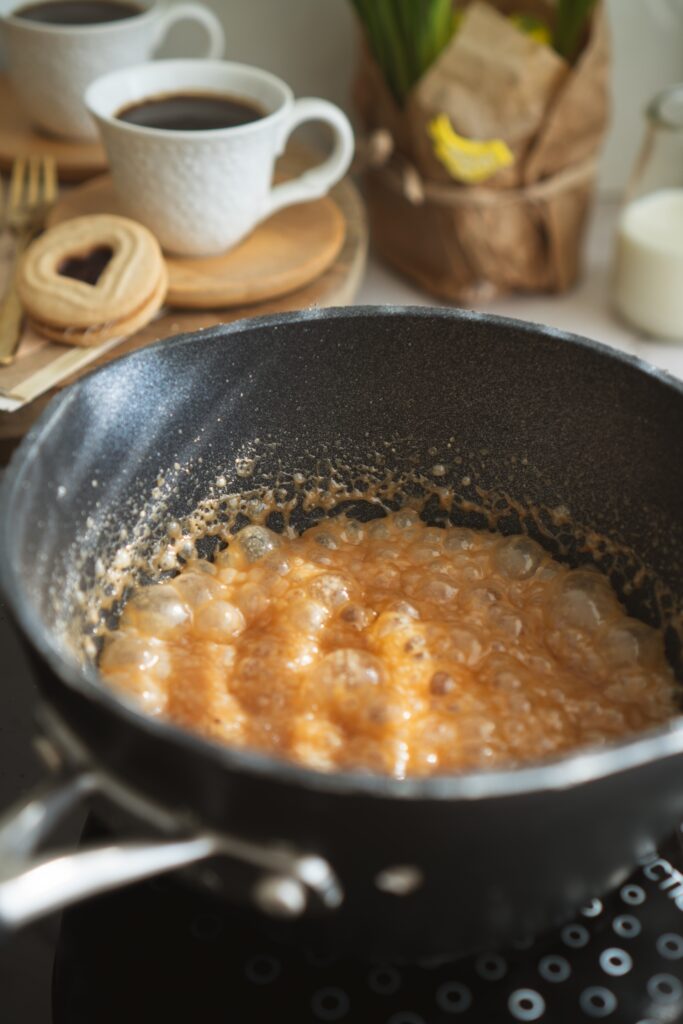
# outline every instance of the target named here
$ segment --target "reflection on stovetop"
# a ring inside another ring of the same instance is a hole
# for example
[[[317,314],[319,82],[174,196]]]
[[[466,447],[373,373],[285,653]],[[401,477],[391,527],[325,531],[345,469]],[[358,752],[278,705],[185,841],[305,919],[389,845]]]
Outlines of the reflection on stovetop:
[[[337,1021],[347,1024],[499,1024],[520,1021],[566,1024],[605,1018],[610,1024],[683,1023],[683,832],[660,848],[660,858],[638,869],[621,889],[586,906],[575,921],[556,933],[519,944],[517,948],[456,961],[432,961],[416,967],[323,960],[312,951],[298,952],[275,945],[228,908],[222,908],[170,878],[147,883],[70,910],[64,916],[58,942],[55,919],[31,927],[0,949],[0,1024],[199,1024],[314,1024]],[[0,648],[3,653],[3,679],[0,688],[0,807],[6,806],[39,779],[42,770],[32,751],[34,690],[15,634],[0,603]]]
[[[683,848],[677,836],[665,844],[616,891],[583,907],[573,922],[541,938],[530,937],[510,949],[458,960],[433,959],[416,966],[333,960],[273,943],[250,922],[171,878],[156,880],[70,910],[64,916],[55,964],[53,998],[54,1024],[135,1024],[178,1021],[208,1024],[307,1022],[345,1022],[361,1024],[440,1024],[456,1019],[484,1024],[523,1021],[570,1024],[599,1019],[626,1024],[683,1021]]]

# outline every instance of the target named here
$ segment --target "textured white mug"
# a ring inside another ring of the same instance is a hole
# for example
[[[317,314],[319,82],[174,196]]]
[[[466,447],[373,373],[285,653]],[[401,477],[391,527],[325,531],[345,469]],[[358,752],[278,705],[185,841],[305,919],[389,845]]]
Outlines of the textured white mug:
[[[104,143],[116,189],[126,214],[148,226],[167,252],[188,255],[216,254],[234,246],[261,221],[282,207],[322,197],[346,173],[354,152],[353,130],[343,111],[323,99],[296,99],[284,81],[258,68],[231,62],[194,60],[164,60],[112,72],[95,81],[86,92],[86,105],[96,119]],[[183,131],[143,127],[118,119],[116,115],[125,107],[147,99],[177,93],[224,94],[253,102],[265,115],[244,125],[211,130]],[[275,160],[283,151],[290,133],[301,123],[309,121],[325,121],[335,133],[333,151],[324,161],[291,181],[272,185]]]
[[[39,128],[53,135],[82,140],[96,140],[96,128],[83,103],[83,96],[90,83],[104,72],[148,60],[159,46],[171,25],[180,20],[196,20],[208,35],[207,58],[220,58],[224,50],[224,36],[221,24],[213,12],[200,3],[184,2],[171,5],[161,0],[132,0],[141,13],[120,20],[87,24],[57,24],[25,19],[12,14],[29,5],[29,0],[0,0],[0,26],[6,47],[8,71],[14,92],[31,121]]]

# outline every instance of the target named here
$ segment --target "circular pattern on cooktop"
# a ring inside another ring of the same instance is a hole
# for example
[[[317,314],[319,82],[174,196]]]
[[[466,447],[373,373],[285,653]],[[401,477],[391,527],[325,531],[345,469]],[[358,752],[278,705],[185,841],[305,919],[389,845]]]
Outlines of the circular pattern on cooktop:
[[[525,936],[506,950],[489,950],[463,959],[431,958],[416,966],[335,959],[320,949],[297,950],[276,944],[234,911],[213,902],[171,878],[155,880],[75,908],[65,914],[56,962],[54,993],[54,1024],[139,1024],[199,1021],[203,1024],[287,1024],[449,1024],[511,1024],[536,1021],[542,1024],[579,1024],[603,1019],[611,1024],[672,1024],[683,1021],[683,909],[677,888],[683,877],[683,850],[674,838],[642,863],[629,880],[612,893],[593,898],[577,912],[576,919],[541,937]]]

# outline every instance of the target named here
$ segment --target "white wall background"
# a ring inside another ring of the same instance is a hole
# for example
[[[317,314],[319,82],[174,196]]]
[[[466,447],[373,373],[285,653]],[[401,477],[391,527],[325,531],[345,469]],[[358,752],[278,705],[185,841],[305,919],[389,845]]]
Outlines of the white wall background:
[[[349,109],[349,92],[354,66],[354,23],[349,0],[206,0],[222,18],[228,35],[227,57],[263,66],[287,79],[297,94],[324,96]],[[614,111],[612,127],[603,162],[602,185],[606,191],[615,191],[622,187],[628,175],[640,137],[643,107],[652,95],[667,84],[683,80],[683,0],[608,0],[614,47],[613,89]],[[189,37],[181,41],[189,48],[192,42]],[[179,41],[176,37],[172,42],[174,51]]]

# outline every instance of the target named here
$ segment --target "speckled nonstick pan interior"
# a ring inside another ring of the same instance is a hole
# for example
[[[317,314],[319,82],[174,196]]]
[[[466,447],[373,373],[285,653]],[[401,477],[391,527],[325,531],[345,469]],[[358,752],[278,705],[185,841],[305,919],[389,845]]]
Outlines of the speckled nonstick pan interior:
[[[2,578],[7,599],[30,649],[45,709],[41,717],[71,776],[107,778],[101,812],[112,821],[134,821],[141,836],[231,835],[266,850],[279,843],[323,860],[338,883],[334,899],[306,900],[277,926],[293,939],[361,953],[416,955],[483,948],[550,925],[628,873],[637,857],[672,828],[683,811],[683,720],[618,745],[512,771],[399,782],[374,775],[323,775],[251,753],[221,748],[133,711],[110,695],[73,649],[83,598],[127,531],[144,552],[157,547],[167,519],[185,516],[210,494],[251,490],[316,477],[375,487],[396,504],[408,491],[438,518],[438,502],[429,500],[430,481],[453,492],[452,520],[511,533],[526,530],[570,564],[595,560],[610,574],[632,614],[667,627],[667,652],[680,675],[683,568],[683,388],[676,380],[595,343],[530,324],[450,310],[376,307],[302,312],[235,323],[165,341],[90,374],[54,400],[15,454],[5,482],[1,527]],[[233,852],[194,870],[194,880],[251,913],[267,909],[265,867]],[[359,501],[348,507],[362,516],[370,506]],[[5,912],[7,927],[24,920]],[[385,486],[389,478],[403,480],[393,491]]]

